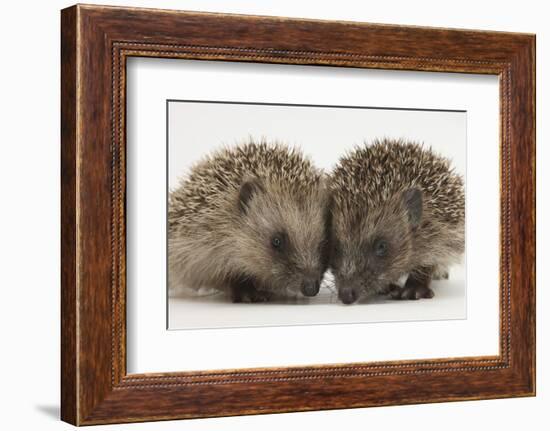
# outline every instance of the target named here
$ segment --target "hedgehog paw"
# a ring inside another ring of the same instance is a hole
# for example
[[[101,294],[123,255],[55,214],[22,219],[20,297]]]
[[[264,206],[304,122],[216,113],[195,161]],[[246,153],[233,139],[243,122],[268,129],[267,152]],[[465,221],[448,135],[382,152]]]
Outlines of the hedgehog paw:
[[[434,297],[434,292],[430,287],[423,285],[415,285],[411,286],[405,286],[402,290],[401,295],[401,299],[415,300],[424,298],[428,299]]]
[[[242,301],[245,302],[256,303],[267,302],[271,300],[272,299],[272,295],[270,292],[262,291],[255,290],[255,291],[249,293],[248,296],[248,301]]]
[[[389,294],[392,299],[399,300],[416,300],[424,298],[428,299],[434,297],[434,293],[432,289],[428,286],[424,284],[410,283],[406,283],[404,287],[401,287],[397,285],[390,285]]]
[[[399,296],[402,288],[399,285],[392,283],[389,284],[379,289],[377,293],[380,295],[383,295],[388,296],[393,299],[397,299],[396,296]]]
[[[272,296],[270,292],[256,290],[254,289],[244,289],[233,295],[233,303],[258,303],[267,302],[271,300]]]

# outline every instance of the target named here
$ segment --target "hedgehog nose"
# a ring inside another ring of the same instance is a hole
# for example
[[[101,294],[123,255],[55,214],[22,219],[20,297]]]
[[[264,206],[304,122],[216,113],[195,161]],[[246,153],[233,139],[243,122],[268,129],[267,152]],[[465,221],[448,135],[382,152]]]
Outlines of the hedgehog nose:
[[[354,303],[357,299],[358,296],[356,290],[352,288],[342,288],[338,290],[338,295],[341,301],[345,304],[350,304]]]
[[[302,294],[305,296],[309,297],[313,297],[317,295],[320,289],[320,281],[316,279],[306,279],[303,283],[301,289]]]

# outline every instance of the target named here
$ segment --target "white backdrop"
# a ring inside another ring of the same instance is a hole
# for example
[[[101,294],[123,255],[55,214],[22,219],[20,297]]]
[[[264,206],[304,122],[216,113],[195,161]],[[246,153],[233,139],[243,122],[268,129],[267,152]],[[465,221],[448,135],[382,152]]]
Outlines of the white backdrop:
[[[451,160],[453,166],[460,175],[466,177],[466,133],[467,113],[463,111],[451,111],[396,109],[383,109],[354,107],[286,106],[268,104],[210,103],[204,102],[194,103],[174,100],[168,103],[168,131],[169,135],[168,182],[170,191],[176,187],[181,176],[187,174],[191,165],[212,151],[244,141],[250,136],[258,140],[262,137],[269,141],[280,141],[292,147],[300,148],[306,156],[311,157],[316,166],[328,172],[335,166],[339,158],[355,146],[384,137],[395,139],[403,138],[421,143]],[[460,81],[454,85],[465,87],[470,77],[470,84],[478,88],[485,86],[498,86],[498,78],[489,76],[473,76],[447,75],[437,81]],[[350,85],[360,85],[357,81],[364,75],[367,80],[371,74],[373,80],[385,79],[392,86],[391,80],[399,81],[399,73],[391,79],[384,76],[384,72],[366,73],[355,68],[339,74],[348,79],[356,79]],[[275,73],[293,74],[293,81],[300,77],[305,80],[310,71],[314,76],[319,74],[319,68],[300,68],[302,72],[294,72],[286,66],[275,66]],[[432,73],[422,80],[421,75],[404,74],[410,80],[419,79],[426,82],[435,79]],[[201,75],[206,71],[214,72],[216,66],[200,65]],[[219,69],[228,71],[232,65],[217,63]],[[455,106],[456,101],[448,100],[448,107]],[[418,100],[418,106],[426,107],[424,101]],[[238,70],[246,74],[246,69],[239,65]],[[269,69],[270,65],[261,65],[259,69]],[[255,68],[247,65],[250,74]],[[217,70],[218,77],[223,73]],[[324,70],[325,75],[332,72]],[[250,78],[248,74],[242,79]]]
[[[3,371],[0,395],[4,404],[0,424],[5,429],[69,430],[74,428],[58,421],[59,401],[59,85],[59,9],[71,5],[69,1],[47,1],[9,2],[3,5],[0,28],[4,58],[0,72],[0,85],[2,114],[0,172],[3,201],[0,228],[2,268],[0,278],[3,293],[0,317],[3,341],[0,362]],[[526,423],[534,429],[543,429],[550,421],[549,326],[550,298],[545,288],[550,281],[546,263],[550,258],[550,230],[544,220],[550,219],[550,170],[543,168],[550,164],[550,127],[545,119],[550,117],[550,34],[545,3],[536,0],[514,1],[491,1],[465,0],[450,7],[442,1],[414,1],[360,2],[349,0],[318,2],[287,0],[248,1],[244,0],[104,0],[100,3],[127,5],[333,19],[357,20],[386,23],[513,31],[537,32],[537,80],[538,148],[538,216],[537,243],[539,264],[537,273],[538,345],[538,398],[511,399],[257,416],[96,427],[102,430],[258,430],[300,429],[332,430],[344,427],[348,430],[388,429],[464,431],[484,427],[514,431],[524,428]]]

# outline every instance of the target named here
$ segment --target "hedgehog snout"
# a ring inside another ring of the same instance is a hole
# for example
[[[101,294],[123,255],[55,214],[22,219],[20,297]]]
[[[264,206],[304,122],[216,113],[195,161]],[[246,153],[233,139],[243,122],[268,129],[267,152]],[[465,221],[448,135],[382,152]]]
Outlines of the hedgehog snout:
[[[351,287],[342,287],[338,289],[338,295],[339,299],[345,304],[348,305],[353,303],[356,302],[359,296],[359,291],[357,288]]]
[[[320,289],[320,280],[317,278],[305,278],[303,282],[302,281],[301,291],[303,295],[309,297],[313,297],[317,295]]]

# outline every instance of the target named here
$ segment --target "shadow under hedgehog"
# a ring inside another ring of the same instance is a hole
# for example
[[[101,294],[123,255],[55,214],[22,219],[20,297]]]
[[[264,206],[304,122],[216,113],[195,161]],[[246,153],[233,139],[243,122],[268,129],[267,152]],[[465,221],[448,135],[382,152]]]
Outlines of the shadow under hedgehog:
[[[193,167],[190,173],[169,196],[168,228],[169,284],[171,292],[183,287],[194,289],[205,287],[230,292],[233,302],[263,302],[275,297],[300,294],[311,297],[318,293],[323,275],[328,266],[327,229],[327,193],[321,172],[297,150],[275,143],[251,142],[214,152]]]
[[[408,299],[431,298],[434,294],[430,287],[432,278],[448,278],[448,266],[461,260],[465,248],[464,235],[465,203],[463,178],[451,168],[450,161],[416,143],[385,139],[357,148],[342,158],[329,177],[329,188],[331,192],[331,219],[330,234],[331,248],[330,267],[334,275],[339,298],[344,304],[350,304],[370,294],[383,294],[395,299]],[[408,274],[404,287],[398,285],[398,279]]]

